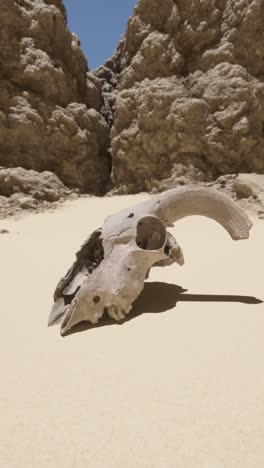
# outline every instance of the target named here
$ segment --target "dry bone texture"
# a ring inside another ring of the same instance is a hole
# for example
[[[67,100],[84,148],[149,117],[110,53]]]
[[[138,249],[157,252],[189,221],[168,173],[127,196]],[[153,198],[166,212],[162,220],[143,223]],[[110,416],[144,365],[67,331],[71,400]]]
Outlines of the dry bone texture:
[[[234,240],[244,239],[248,238],[252,222],[242,209],[230,198],[213,189],[197,187],[179,188],[166,191],[141,204],[128,208],[107,218],[102,227],[92,233],[77,252],[75,261],[64,277],[59,282],[54,293],[54,304],[49,317],[49,325],[61,323],[61,334],[65,335],[73,326],[82,321],[90,322],[95,325],[105,313],[117,321],[124,319],[131,310],[133,303],[143,289],[145,280],[152,266],[167,266],[176,262],[181,266],[184,262],[183,252],[177,241],[167,229],[173,222],[190,215],[202,215],[213,219],[222,225]]]

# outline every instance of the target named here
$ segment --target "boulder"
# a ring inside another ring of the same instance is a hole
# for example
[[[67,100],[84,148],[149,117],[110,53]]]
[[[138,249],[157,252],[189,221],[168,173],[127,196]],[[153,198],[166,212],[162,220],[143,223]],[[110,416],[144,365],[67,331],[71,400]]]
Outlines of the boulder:
[[[253,197],[255,199],[259,199],[264,203],[264,175],[260,174],[251,173],[249,174],[241,174],[234,180],[233,187],[235,193],[238,199],[245,198]]]
[[[264,32],[263,28],[264,2],[257,0],[176,0],[138,0],[123,36],[113,56],[94,72],[89,72],[87,61],[81,50],[79,38],[67,28],[67,16],[62,0],[2,0],[0,23],[0,60],[2,65],[0,87],[0,164],[5,167],[22,167],[40,172],[53,171],[66,186],[101,196],[112,189],[112,193],[135,193],[141,191],[158,191],[184,184],[215,184],[224,187],[222,177],[229,174],[249,173],[264,174]],[[248,193],[238,188],[237,196],[231,185],[230,179],[226,186],[235,198]]]
[[[126,187],[128,192],[153,189],[157,180],[168,180],[184,166],[196,168],[205,182],[229,173],[248,172],[264,173],[264,84],[263,75],[264,41],[263,31],[264,3],[257,0],[205,0],[201,2],[178,0],[138,0],[132,16],[129,20],[126,32],[119,45],[119,53],[114,55],[107,65],[118,73],[119,87],[116,93],[111,141],[113,162],[112,179],[116,187]]]
[[[31,1],[25,0],[2,0],[1,5],[0,30],[1,34],[0,60],[1,64],[0,99],[0,165],[8,167],[18,166],[39,171],[50,170],[57,174],[64,183],[72,187],[77,187],[84,191],[99,194],[104,193],[109,177],[111,164],[108,151],[109,141],[109,129],[100,112],[102,104],[101,81],[88,71],[87,61],[81,50],[79,38],[67,29],[66,14],[62,1],[38,0]]]
[[[65,186],[54,173],[47,171],[40,173],[33,170],[27,170],[21,167],[13,168],[6,168],[0,167],[0,218],[12,215],[22,210],[39,210],[45,207],[49,207],[57,202],[65,200],[67,198],[76,196],[74,192]]]
[[[56,175],[49,171],[45,171],[41,173],[32,170],[28,170],[18,167],[16,168],[0,168],[0,195],[7,197],[11,196],[17,192],[30,195],[37,200],[43,201],[45,200],[51,202],[56,201],[70,194],[71,192],[59,179]]]

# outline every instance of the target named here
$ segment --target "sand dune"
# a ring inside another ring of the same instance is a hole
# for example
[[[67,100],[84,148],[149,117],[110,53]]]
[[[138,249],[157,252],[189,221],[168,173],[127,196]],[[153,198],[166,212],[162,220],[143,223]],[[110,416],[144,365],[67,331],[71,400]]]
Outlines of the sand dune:
[[[56,212],[32,215],[16,220],[5,220],[0,225],[11,232],[0,236],[1,325],[1,377],[0,398],[1,412],[0,465],[9,468],[225,468],[264,468],[264,304],[258,301],[264,298],[264,223],[255,219],[249,240],[234,243],[222,227],[209,219],[193,217],[179,221],[172,230],[184,251],[186,265],[153,269],[145,289],[135,305],[131,319],[121,325],[111,324],[94,328],[82,327],[63,339],[57,327],[47,328],[47,322],[54,288],[60,276],[66,272],[80,244],[93,229],[101,225],[105,217],[112,212],[144,199],[147,195],[103,199],[89,198],[69,202]]]

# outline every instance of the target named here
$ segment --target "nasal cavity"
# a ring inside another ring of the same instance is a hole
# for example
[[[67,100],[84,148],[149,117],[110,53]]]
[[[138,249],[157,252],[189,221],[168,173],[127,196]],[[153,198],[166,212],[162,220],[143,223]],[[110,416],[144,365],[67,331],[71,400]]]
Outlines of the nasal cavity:
[[[153,216],[147,216],[140,219],[137,225],[137,230],[136,243],[141,249],[146,250],[157,250],[161,249],[164,245],[166,238],[166,230],[162,222],[157,217]]]

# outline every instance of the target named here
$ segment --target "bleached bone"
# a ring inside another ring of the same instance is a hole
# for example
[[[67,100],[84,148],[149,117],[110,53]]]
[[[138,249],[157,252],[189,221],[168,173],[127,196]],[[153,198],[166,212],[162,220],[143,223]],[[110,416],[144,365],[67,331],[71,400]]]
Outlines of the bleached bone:
[[[133,303],[144,287],[144,281],[149,271],[152,266],[165,266],[177,262],[180,266],[184,263],[182,250],[176,240],[166,229],[179,219],[191,215],[201,215],[213,219],[222,225],[234,240],[244,239],[248,238],[252,222],[243,210],[229,197],[213,189],[197,187],[185,187],[166,191],[140,204],[128,208],[107,218],[102,227],[92,233],[77,252],[75,261],[69,271],[59,282],[54,294],[54,304],[49,317],[49,325],[60,323],[62,336],[76,324],[82,321],[88,321],[95,325],[106,311],[112,319],[119,320],[123,319],[130,311]]]

